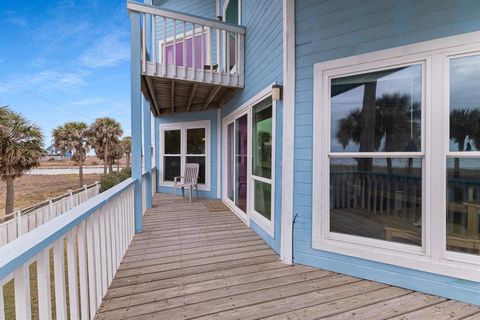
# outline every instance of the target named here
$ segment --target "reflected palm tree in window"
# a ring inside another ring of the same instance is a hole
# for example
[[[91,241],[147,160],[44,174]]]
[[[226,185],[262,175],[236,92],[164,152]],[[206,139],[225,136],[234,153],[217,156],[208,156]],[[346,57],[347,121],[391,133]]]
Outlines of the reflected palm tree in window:
[[[471,139],[477,149],[480,149],[480,113],[479,109],[467,109],[462,108],[451,111],[450,116],[450,138],[457,146],[459,151],[471,151],[472,147],[470,141]],[[454,178],[460,178],[460,158],[455,158],[454,167]]]
[[[337,140],[342,146],[345,149],[350,143],[359,145],[359,152],[372,152],[419,151],[420,149],[418,138],[421,130],[421,111],[420,104],[412,101],[410,95],[401,93],[384,94],[377,98],[372,99],[375,95],[375,81],[372,86],[365,85],[365,93],[362,109],[358,108],[351,111],[346,117],[339,119],[337,130],[335,135]],[[372,163],[372,158],[357,158],[359,171],[371,171]],[[387,169],[388,173],[392,173],[392,167],[391,158],[387,158]]]

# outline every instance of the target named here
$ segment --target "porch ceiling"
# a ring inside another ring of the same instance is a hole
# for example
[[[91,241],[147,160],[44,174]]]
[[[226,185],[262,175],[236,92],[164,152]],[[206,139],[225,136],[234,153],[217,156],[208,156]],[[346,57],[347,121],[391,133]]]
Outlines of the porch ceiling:
[[[220,108],[222,106],[232,98],[239,88],[229,87],[221,85],[208,83],[184,80],[180,80],[158,77],[142,76],[142,91],[152,102],[152,111],[155,116],[162,116],[171,115],[177,113],[194,112]]]

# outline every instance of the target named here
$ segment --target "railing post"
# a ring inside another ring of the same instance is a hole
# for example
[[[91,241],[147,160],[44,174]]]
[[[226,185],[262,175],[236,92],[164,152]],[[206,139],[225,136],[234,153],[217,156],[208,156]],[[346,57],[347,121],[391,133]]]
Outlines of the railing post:
[[[17,236],[20,237],[23,233],[22,228],[21,211],[19,210],[17,210],[16,213],[16,218],[17,232]]]
[[[71,210],[74,206],[73,193],[71,189],[69,189],[68,191],[69,195],[70,207]]]
[[[141,76],[140,66],[141,68],[140,27],[140,14],[135,12],[130,11],[131,33],[131,123],[132,145],[132,177],[134,180],[134,204],[135,230],[138,234],[143,231],[142,198],[142,111]]]
[[[96,186],[95,187],[96,191],[96,195],[98,195],[100,192],[100,186],[99,181],[95,181]]]

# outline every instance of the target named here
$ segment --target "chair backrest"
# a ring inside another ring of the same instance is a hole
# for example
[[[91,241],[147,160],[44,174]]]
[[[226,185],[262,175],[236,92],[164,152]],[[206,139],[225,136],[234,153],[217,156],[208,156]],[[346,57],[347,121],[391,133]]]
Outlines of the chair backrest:
[[[186,163],[185,165],[185,169],[183,177],[183,183],[188,184],[194,183],[195,182],[195,178],[198,178],[199,170],[200,165],[197,163]]]

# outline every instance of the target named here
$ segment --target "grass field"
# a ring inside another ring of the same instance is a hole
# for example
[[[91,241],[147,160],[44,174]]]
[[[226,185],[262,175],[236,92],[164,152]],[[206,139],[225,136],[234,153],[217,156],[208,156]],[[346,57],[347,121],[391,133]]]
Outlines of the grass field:
[[[79,188],[79,180],[78,175],[25,175],[15,180],[15,208],[26,208],[30,206],[53,197],[66,193],[70,189],[75,189]],[[3,214],[5,206],[6,190],[5,182],[0,181],[0,216]],[[90,184],[100,179],[100,174],[89,174],[84,176],[84,184]]]

